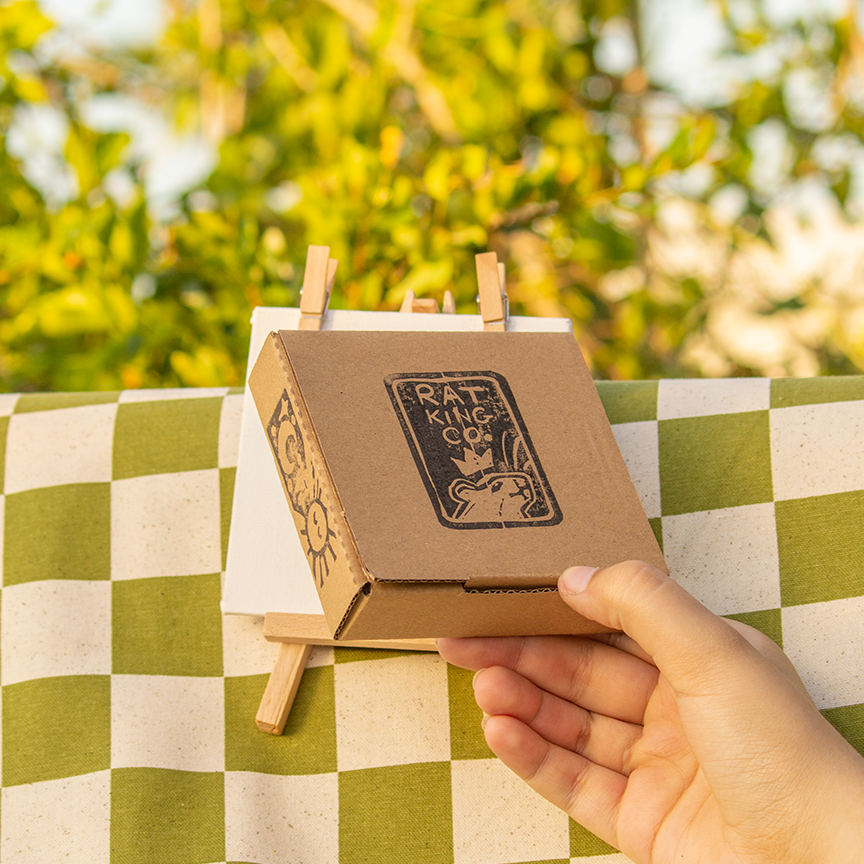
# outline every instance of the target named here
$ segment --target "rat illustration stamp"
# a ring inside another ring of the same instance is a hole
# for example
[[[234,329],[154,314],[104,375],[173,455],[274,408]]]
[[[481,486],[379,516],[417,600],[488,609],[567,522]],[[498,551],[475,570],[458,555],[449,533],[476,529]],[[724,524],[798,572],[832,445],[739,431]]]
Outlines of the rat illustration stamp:
[[[507,381],[502,375],[490,371],[436,373],[400,373],[387,376],[384,382],[416,464],[441,524],[448,528],[473,529],[555,525],[561,522],[563,516],[533,446]]]
[[[316,475],[315,466],[307,459],[307,449],[287,392],[284,391],[267,425],[267,434],[278,466],[284,489],[291,506],[301,518],[303,525],[299,530],[304,546],[304,551],[315,579],[322,585],[329,572],[328,554],[334,563],[337,557],[331,539],[336,537],[329,524],[327,509],[323,503],[320,483]]]

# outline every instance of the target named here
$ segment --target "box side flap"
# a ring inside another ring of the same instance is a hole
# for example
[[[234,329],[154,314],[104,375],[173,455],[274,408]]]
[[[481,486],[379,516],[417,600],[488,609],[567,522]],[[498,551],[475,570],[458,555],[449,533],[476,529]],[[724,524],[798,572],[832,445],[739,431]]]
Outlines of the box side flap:
[[[476,592],[464,591],[460,585],[420,583],[409,584],[382,583],[372,585],[369,594],[363,594],[337,634],[339,640],[380,638],[385,634],[390,638],[415,637],[420,638],[580,634],[610,632],[607,628],[577,614],[565,603],[555,589]]]
[[[279,477],[314,580],[331,630],[335,631],[367,581],[331,479],[320,453],[320,446],[312,427],[289,360],[279,337],[273,333],[266,339],[249,379],[249,385],[273,455]]]

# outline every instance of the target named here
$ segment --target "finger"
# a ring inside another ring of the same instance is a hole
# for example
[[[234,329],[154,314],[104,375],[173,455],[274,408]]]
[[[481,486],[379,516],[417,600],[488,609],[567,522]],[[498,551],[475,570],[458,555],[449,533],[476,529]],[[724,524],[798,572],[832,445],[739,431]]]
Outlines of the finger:
[[[812,700],[804,684],[790,659],[772,639],[757,629],[732,619],[724,619],[737,631],[761,654],[770,662],[811,701]]]
[[[805,686],[792,662],[774,640],[755,628],[731,618],[723,618],[726,622],[741,634],[760,653],[781,671],[796,687],[809,696]],[[652,659],[644,649],[625,633],[618,631],[593,634],[583,637],[599,641],[626,652],[653,665]]]
[[[470,637],[466,638],[436,638],[436,647],[441,657],[451,664],[459,667],[477,671],[487,666],[496,664],[484,663],[484,657],[493,655],[499,646],[504,649],[509,642],[521,639],[521,637]]]
[[[508,715],[524,723],[550,743],[581,755],[595,763],[629,777],[629,755],[642,734],[642,727],[588,711],[543,690],[517,673],[504,667],[493,667],[479,671],[474,680],[474,693],[478,705],[486,715]]]
[[[656,668],[629,654],[592,639],[566,636],[516,637],[452,639],[438,641],[438,648],[442,656],[453,664],[476,670],[493,666],[502,666],[512,669],[544,690],[591,711],[632,723],[641,723],[648,700],[656,684],[658,673]]]
[[[755,628],[740,622],[732,618],[724,617],[726,622],[744,636],[744,638],[792,680],[804,687],[797,672],[789,659],[775,641]],[[625,633],[618,631],[590,634],[583,637],[599,641],[626,652],[653,665],[652,659],[644,649]]]
[[[590,634],[583,637],[606,644],[625,652],[651,665],[654,665],[651,658],[644,649],[625,633],[621,632],[603,632],[605,633]]]
[[[536,791],[604,841],[615,845],[617,808],[626,788],[627,779],[620,774],[595,764],[581,755],[570,752],[549,742],[519,720],[508,716],[492,716],[486,721],[485,734],[488,745],[501,761]]]
[[[769,637],[757,629],[731,618],[723,618],[725,622],[744,637],[754,648],[768,660],[810,700],[809,694],[792,662],[779,646]],[[623,632],[618,632],[593,634],[587,637],[615,647],[649,663],[653,663],[652,658],[634,639]]]
[[[632,561],[597,570],[579,567],[566,570],[559,581],[560,596],[576,611],[594,621],[624,632],[642,647],[678,693],[701,692],[707,683],[716,684],[715,674],[725,677],[752,663],[755,650],[742,635],[726,621],[713,614],[667,575],[645,563]]]

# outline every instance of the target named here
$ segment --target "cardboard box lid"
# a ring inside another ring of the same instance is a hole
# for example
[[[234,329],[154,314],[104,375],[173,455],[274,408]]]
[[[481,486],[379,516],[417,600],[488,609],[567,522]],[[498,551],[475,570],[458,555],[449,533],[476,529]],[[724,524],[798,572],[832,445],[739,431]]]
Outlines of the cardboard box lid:
[[[470,588],[502,590],[555,585],[558,575],[571,564],[605,565],[634,557],[666,568],[577,345],[571,334],[527,333],[383,333],[279,331],[363,565],[372,581],[461,582]]]

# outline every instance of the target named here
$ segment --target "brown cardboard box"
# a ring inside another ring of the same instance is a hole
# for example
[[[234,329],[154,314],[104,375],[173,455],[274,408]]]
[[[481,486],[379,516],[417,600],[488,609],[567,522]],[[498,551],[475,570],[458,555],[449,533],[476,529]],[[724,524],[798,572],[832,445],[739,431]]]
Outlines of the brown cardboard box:
[[[559,573],[572,564],[603,566],[635,557],[666,568],[576,342],[570,334],[510,333],[281,331],[268,336],[249,381],[331,630],[337,639],[388,639],[414,637],[579,633],[602,629],[576,615],[560,599],[555,588]]]

